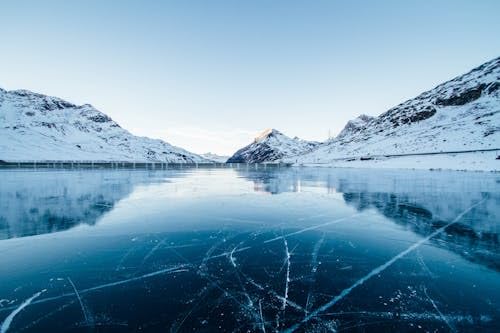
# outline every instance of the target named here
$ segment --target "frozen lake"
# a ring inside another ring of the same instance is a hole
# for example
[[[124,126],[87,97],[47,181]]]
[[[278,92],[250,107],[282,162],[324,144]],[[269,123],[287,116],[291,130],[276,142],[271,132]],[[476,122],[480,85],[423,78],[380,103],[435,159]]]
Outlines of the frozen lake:
[[[500,174],[453,172],[297,168],[266,169],[242,168],[139,171],[141,170],[0,170],[0,332],[189,332],[193,331],[286,332],[496,332],[500,331]]]

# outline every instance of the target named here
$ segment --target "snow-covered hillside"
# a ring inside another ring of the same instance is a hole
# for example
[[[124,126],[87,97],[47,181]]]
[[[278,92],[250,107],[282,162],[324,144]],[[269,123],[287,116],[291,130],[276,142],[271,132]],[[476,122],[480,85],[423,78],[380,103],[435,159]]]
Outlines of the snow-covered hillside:
[[[382,155],[479,150],[500,148],[500,58],[496,58],[474,69],[468,73],[455,78],[393,108],[375,118],[357,119],[349,123],[340,135],[320,146],[314,151],[297,158],[288,159],[289,162],[308,163],[331,163],[338,159],[346,157],[362,157]],[[483,155],[494,159],[496,154]],[[458,160],[464,155],[457,155]]]
[[[218,163],[225,163],[229,158],[229,156],[222,156],[209,152],[207,153],[201,155],[201,156],[211,161]]]
[[[366,124],[375,119],[375,117],[373,117],[366,115],[363,114],[352,120],[348,121],[348,122],[343,129],[335,139],[339,139],[347,136],[351,136],[356,133],[362,130],[366,125]]]
[[[249,145],[239,150],[231,157],[226,161],[229,163],[250,163],[271,162],[293,156],[296,156],[310,151],[320,144],[316,142],[302,140],[296,137],[292,139],[274,129],[268,129],[262,133]]]
[[[78,106],[58,98],[35,93],[24,90],[7,91],[0,88],[0,160],[13,161],[36,160],[86,160],[119,161],[151,161],[179,163],[208,162],[205,158],[169,144],[161,140],[135,136],[121,127],[109,117],[88,104]]]

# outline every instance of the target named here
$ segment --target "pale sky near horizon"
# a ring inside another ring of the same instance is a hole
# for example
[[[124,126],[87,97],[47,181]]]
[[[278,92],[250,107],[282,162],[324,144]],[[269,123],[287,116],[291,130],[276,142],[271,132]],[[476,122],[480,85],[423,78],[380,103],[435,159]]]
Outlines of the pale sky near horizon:
[[[211,152],[228,155],[248,143],[264,128],[276,128],[291,137],[296,136],[310,140],[326,140],[329,130],[334,134],[338,133],[348,120],[361,114],[378,115],[399,103],[500,55],[499,31],[500,1],[493,0],[323,1],[96,1],[19,1],[0,2],[0,87],[8,90],[25,89],[63,98],[76,104],[90,103],[134,134],[158,138],[197,153]]]

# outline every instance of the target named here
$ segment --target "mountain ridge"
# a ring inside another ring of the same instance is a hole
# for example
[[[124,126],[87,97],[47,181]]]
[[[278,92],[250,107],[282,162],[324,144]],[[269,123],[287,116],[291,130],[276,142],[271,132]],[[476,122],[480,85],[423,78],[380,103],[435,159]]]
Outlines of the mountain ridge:
[[[240,149],[227,159],[228,163],[282,162],[304,164],[330,164],[341,159],[352,160],[369,160],[378,157],[484,151],[500,150],[500,56],[399,104],[376,117],[361,115],[349,121],[337,136],[322,143],[291,138],[273,128],[265,130],[248,145]],[[123,128],[112,119],[89,104],[77,105],[57,97],[53,97],[22,89],[8,91],[0,87],[0,159],[16,161],[29,160],[89,160],[112,161],[151,161],[180,163],[221,162],[223,158],[212,154],[198,155],[174,146],[161,140],[135,136]],[[479,156],[490,159],[493,154]]]
[[[361,124],[353,130],[342,133],[311,152],[297,158],[298,163],[332,163],[335,159],[353,157],[380,155],[415,154],[435,153],[451,151],[462,151],[500,149],[500,56],[465,73],[454,78],[399,104],[378,116]],[[289,163],[294,159],[288,159]]]
[[[207,159],[158,139],[136,136],[124,129],[107,115],[98,110],[89,104],[77,105],[62,99],[22,89],[10,91],[0,88],[0,159],[13,161],[32,160],[89,160],[112,161],[142,161],[180,163],[195,163],[208,162]]]
[[[227,163],[252,163],[271,162],[294,156],[310,151],[319,144],[318,142],[302,140],[296,137],[294,138],[290,138],[279,131],[275,129],[266,129],[256,137],[252,143],[240,149],[231,156],[227,161]]]

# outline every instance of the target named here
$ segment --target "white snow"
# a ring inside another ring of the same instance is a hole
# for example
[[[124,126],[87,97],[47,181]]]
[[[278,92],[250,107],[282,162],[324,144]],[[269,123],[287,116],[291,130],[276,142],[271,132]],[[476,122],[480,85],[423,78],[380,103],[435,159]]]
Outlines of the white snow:
[[[366,125],[368,123],[374,119],[376,118],[366,115],[363,114],[352,120],[348,121],[344,128],[339,134],[337,138],[345,137],[343,136],[351,135],[355,132],[362,130]]]
[[[240,162],[251,163],[270,162],[305,153],[310,151],[320,144],[317,142],[302,140],[296,137],[294,139],[287,136],[275,129],[267,129],[256,137],[253,143],[237,151],[227,162],[231,162],[242,163]]]
[[[89,104],[78,106],[55,97],[51,97],[24,90],[10,91],[0,89],[0,160],[13,161],[42,160],[81,160],[118,161],[152,161],[176,163],[208,162],[205,158],[169,144],[161,140],[135,136],[121,127],[109,117],[97,110]]]
[[[0,90],[0,160],[15,161],[48,160],[149,161],[187,163],[216,162],[285,162],[300,165],[315,165],[343,167],[491,170],[499,170],[500,160],[496,159],[500,150],[500,58],[496,58],[461,76],[455,78],[393,108],[376,118],[363,115],[349,122],[338,136],[323,143],[313,142],[289,137],[274,129],[268,129],[261,134],[249,145],[237,151],[229,160],[214,154],[197,155],[159,140],[135,136],[123,129],[109,117],[87,104],[78,106],[55,97],[51,97],[23,90],[11,91]],[[395,157],[390,155],[442,153],[438,155],[404,156]],[[465,151],[471,153],[458,154]]]
[[[459,154],[420,155],[416,156],[388,157],[378,157],[371,160],[363,160],[357,159],[349,161],[347,160],[337,160],[328,162],[316,163],[308,163],[303,165],[308,166],[329,167],[374,168],[411,169],[458,170],[481,171],[500,171],[500,160],[495,159],[500,155],[500,149],[496,152],[478,152]]]
[[[209,152],[207,153],[201,155],[201,156],[208,160],[218,163],[225,163],[229,158],[229,156],[222,156]]]
[[[391,109],[376,118],[359,118],[348,123],[340,135],[307,154],[286,159],[283,161],[306,165],[313,164],[327,164],[331,166],[372,167],[461,169],[484,170],[499,170],[500,160],[495,160],[500,149],[500,58],[496,58],[467,73],[426,92]],[[340,159],[382,156],[386,155],[487,150],[498,150],[488,153],[430,155],[379,159],[371,161],[339,161]]]

